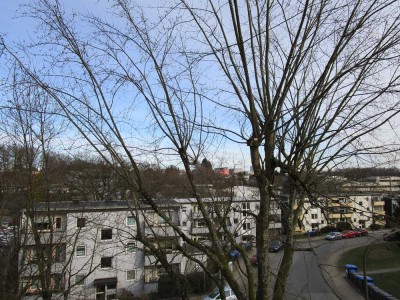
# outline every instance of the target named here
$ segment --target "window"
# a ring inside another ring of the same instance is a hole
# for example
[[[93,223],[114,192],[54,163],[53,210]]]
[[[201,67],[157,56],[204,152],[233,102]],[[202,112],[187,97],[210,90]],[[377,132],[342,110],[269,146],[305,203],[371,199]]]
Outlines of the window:
[[[237,224],[238,222],[238,218],[234,218],[234,224]]]
[[[182,226],[185,226],[183,227],[187,226],[187,222],[185,220],[183,223],[182,221]]]
[[[101,268],[111,268],[112,266],[112,257],[102,257],[101,260]]]
[[[64,244],[58,244],[55,249],[54,257],[54,261],[57,262],[63,262],[65,261],[66,251],[66,245]]]
[[[79,257],[86,256],[86,246],[82,245],[83,246],[77,246],[76,249],[76,256]]]
[[[56,225],[56,229],[59,230],[63,229],[62,228],[62,219],[61,217],[57,217],[55,220]]]
[[[158,216],[158,225],[163,225],[167,222],[164,220],[165,219],[160,216]]]
[[[64,287],[63,278],[62,274],[58,273],[55,273],[51,275],[50,288],[53,291],[59,291],[63,290]]]
[[[321,224],[324,224],[324,220],[321,220]]]
[[[195,223],[195,227],[201,228],[206,226],[206,224],[204,220],[196,220]]]
[[[358,203],[361,207],[363,204],[363,202],[361,201]]]
[[[86,225],[86,218],[77,218],[77,227],[80,228],[84,228]]]
[[[137,279],[136,278],[136,270],[129,270],[127,271],[126,272],[126,280],[128,281]]]
[[[158,280],[158,271],[156,267],[151,267],[153,268],[146,268],[145,271],[145,282],[154,282]]]
[[[50,223],[48,221],[44,221],[42,222],[36,222],[35,224],[36,228],[38,231],[49,230],[50,228]]]
[[[316,214],[311,214],[311,219],[317,219],[318,215]]]
[[[117,287],[116,283],[109,283],[111,284],[101,285],[97,285],[96,288],[96,300],[105,300],[105,299],[109,300],[113,299],[117,299],[116,291],[116,287]]]
[[[81,286],[85,285],[85,275],[79,274],[75,276],[75,285]]]
[[[27,263],[36,264],[37,262],[38,257],[37,256],[37,252],[36,248],[28,248],[26,251],[26,261]]]
[[[150,282],[154,282],[158,280],[160,276],[167,275],[169,274],[165,271],[165,269],[159,266],[153,266],[144,269],[145,275],[145,281],[146,283]],[[180,264],[172,264],[172,268],[179,272],[180,266]]]
[[[245,211],[250,211],[250,203],[242,203],[242,210]],[[242,212],[243,217],[246,217],[247,215],[247,213],[246,212]]]
[[[250,230],[250,223],[243,223],[243,230]]]
[[[131,253],[136,252],[137,248],[137,246],[136,242],[132,241],[134,242],[128,242],[126,245],[126,251],[127,253]]]
[[[358,220],[355,218],[353,218],[353,222],[356,222]]]
[[[112,229],[102,229],[101,232],[101,240],[112,240]]]
[[[176,250],[177,246],[177,241],[174,239],[160,239],[158,242],[158,246],[159,248],[167,251],[168,250],[173,251],[171,250]]]
[[[182,212],[186,212],[186,206],[182,206],[181,209]]]
[[[166,225],[166,223],[164,219],[156,213],[154,212],[148,212],[146,215],[146,217],[148,221],[151,226],[155,226]],[[164,211],[165,214],[168,215],[168,211]]]
[[[127,218],[126,222],[127,226],[134,226],[136,225],[136,221],[134,217],[135,216],[127,216]]]

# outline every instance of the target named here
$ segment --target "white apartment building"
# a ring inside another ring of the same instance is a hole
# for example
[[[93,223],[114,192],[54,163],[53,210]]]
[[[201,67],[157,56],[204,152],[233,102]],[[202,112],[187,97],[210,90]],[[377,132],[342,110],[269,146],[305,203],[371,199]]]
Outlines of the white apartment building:
[[[182,274],[187,274],[196,270],[198,266],[184,258],[179,251],[175,251],[178,246],[190,249],[166,222],[147,205],[141,203],[138,218],[134,217],[131,201],[112,201],[74,202],[41,203],[36,206],[35,212],[23,211],[21,221],[21,233],[23,248],[20,254],[21,289],[28,295],[35,294],[42,288],[39,274],[47,267],[51,274],[51,282],[48,286],[56,296],[61,296],[62,291],[67,291],[70,299],[114,299],[123,291],[137,296],[158,291],[157,280],[165,272],[155,255],[135,239],[139,234],[165,251],[168,261]],[[250,241],[256,236],[254,214],[258,213],[258,204],[257,189],[242,187],[234,189],[234,198],[206,199],[204,201],[211,216],[217,220],[216,208],[220,212],[229,211],[225,223],[226,227],[234,236],[238,242]],[[175,199],[173,200],[158,200],[158,206],[163,213],[191,239],[207,243],[209,233],[195,199]],[[274,214],[270,227],[272,233],[279,234],[281,229],[280,218],[280,210],[275,203],[270,205]],[[196,258],[203,262],[207,259],[202,253],[194,251]],[[44,261],[48,261],[50,265],[44,266],[40,264]]]
[[[364,193],[357,192],[355,193],[349,193],[338,195],[326,196],[328,197],[318,199],[318,206],[312,205],[309,201],[305,201],[303,208],[303,214],[301,218],[301,222],[302,228],[298,226],[297,231],[304,232],[314,231],[319,229],[328,225],[334,225],[340,222],[348,222],[355,228],[368,228],[374,223],[380,225],[384,225],[384,218],[385,214],[384,207],[384,202],[381,194],[377,193],[366,192]]]
[[[132,209],[127,201],[97,201],[95,202],[65,202],[42,204],[37,205],[32,223],[28,217],[28,212],[24,210],[21,221],[21,233],[23,248],[20,254],[21,287],[28,295],[37,293],[38,289],[42,289],[39,275],[40,262],[47,261],[51,262],[51,266],[44,266],[51,270],[51,281],[50,288],[56,295],[58,291],[69,291],[70,299],[115,299],[120,292],[124,290],[136,296],[151,292],[157,291],[157,280],[163,269],[157,264],[154,256],[136,241],[136,236],[140,233],[143,237],[151,239],[158,239],[158,244],[163,245],[168,252],[167,259],[179,269],[182,265],[182,258],[173,251],[176,244],[181,242],[168,226],[163,226],[165,221],[157,215],[146,205],[141,205],[141,213],[138,224],[132,213]],[[174,200],[164,200],[159,205],[174,223],[179,224],[179,207]],[[40,242],[34,238],[34,231],[39,236]],[[44,252],[46,257],[41,256]]]

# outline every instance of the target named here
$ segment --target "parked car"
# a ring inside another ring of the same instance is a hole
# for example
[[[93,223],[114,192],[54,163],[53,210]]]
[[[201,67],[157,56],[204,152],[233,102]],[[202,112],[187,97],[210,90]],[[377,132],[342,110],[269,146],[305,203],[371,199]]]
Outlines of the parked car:
[[[241,257],[241,253],[236,249],[232,251],[229,254],[229,256],[231,260],[235,260]]]
[[[342,239],[342,236],[340,232],[332,232],[328,233],[325,237],[326,240],[338,240]]]
[[[240,244],[246,251],[250,251],[251,250],[253,246],[251,242],[243,242]]]
[[[258,256],[257,255],[253,255],[251,259],[251,264],[254,266],[258,266]]]
[[[368,235],[368,231],[364,228],[357,228],[353,230],[356,234],[356,236],[366,236]]]
[[[390,233],[384,236],[383,239],[385,241],[400,241],[400,230],[399,230],[397,231],[396,231],[392,233]]]
[[[237,298],[229,285],[224,287],[225,299],[228,300],[237,300]],[[204,298],[204,300],[214,300],[221,299],[220,293],[218,288],[217,287],[214,291]]]
[[[341,232],[342,238],[343,239],[354,238],[356,237],[356,233],[354,231],[350,230],[345,230]]]
[[[272,240],[269,245],[269,252],[279,252],[282,248],[283,250],[283,243],[279,240]]]

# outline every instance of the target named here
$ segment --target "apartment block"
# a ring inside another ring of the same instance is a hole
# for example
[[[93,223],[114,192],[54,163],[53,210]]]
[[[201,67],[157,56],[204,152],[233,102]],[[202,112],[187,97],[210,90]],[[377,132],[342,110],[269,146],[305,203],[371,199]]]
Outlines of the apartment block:
[[[192,251],[199,261],[205,262],[208,257],[183,241],[173,228],[181,230],[189,238],[209,245],[209,231],[196,199],[157,200],[158,213],[150,206],[142,202],[138,203],[123,201],[111,201],[39,203],[33,211],[23,210],[21,220],[21,234],[23,246],[20,255],[21,290],[28,296],[37,294],[41,290],[50,290],[55,296],[67,292],[70,299],[114,299],[123,292],[137,296],[158,291],[158,279],[166,272],[153,251],[163,251],[169,263],[181,274],[188,274],[198,269],[197,264],[185,258],[177,248],[181,247],[187,251]],[[231,233],[238,243],[252,241],[256,235],[254,215],[258,213],[259,205],[257,190],[253,188],[236,188],[232,193],[232,197],[204,199],[204,208],[223,240],[227,231]],[[272,234],[279,235],[281,230],[280,217],[280,210],[277,204],[273,202],[270,229]],[[138,234],[148,243],[146,247],[137,241]]]

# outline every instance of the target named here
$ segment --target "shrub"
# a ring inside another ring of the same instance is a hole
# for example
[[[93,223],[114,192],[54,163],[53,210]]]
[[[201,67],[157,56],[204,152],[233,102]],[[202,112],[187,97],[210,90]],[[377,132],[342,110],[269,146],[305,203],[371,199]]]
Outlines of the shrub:
[[[338,222],[336,225],[337,232],[338,231],[340,232],[346,230],[351,230],[352,228],[351,224],[348,222]]]
[[[369,228],[372,230],[376,230],[381,229],[382,226],[377,224],[371,224]]]
[[[321,234],[325,234],[331,232],[336,231],[336,227],[332,226],[326,226],[321,228],[320,227],[320,232]]]

